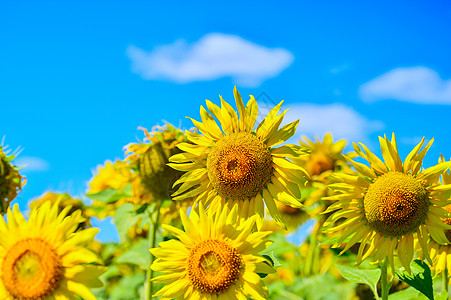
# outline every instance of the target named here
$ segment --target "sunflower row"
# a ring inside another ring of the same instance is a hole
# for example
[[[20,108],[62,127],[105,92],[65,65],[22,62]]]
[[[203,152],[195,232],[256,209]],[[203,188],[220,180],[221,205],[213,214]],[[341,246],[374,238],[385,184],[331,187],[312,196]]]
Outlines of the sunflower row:
[[[87,197],[92,200],[89,206],[67,194],[47,193],[30,204],[31,212],[27,222],[17,207],[7,209],[25,181],[1,147],[0,194],[7,221],[0,221],[2,236],[0,243],[1,278],[0,293],[2,299],[73,299],[77,295],[85,299],[125,299],[158,297],[162,299],[267,299],[271,296],[267,287],[280,280],[293,285],[297,277],[323,273],[334,270],[330,244],[342,254],[352,253],[356,267],[368,260],[375,262],[388,261],[394,274],[398,264],[411,273],[410,263],[416,258],[425,259],[438,275],[451,269],[451,239],[450,199],[451,189],[450,162],[441,157],[437,165],[424,169],[423,160],[433,141],[425,142],[424,138],[402,161],[399,155],[395,135],[379,137],[382,160],[362,143],[353,143],[354,152],[343,154],[346,140],[333,141],[331,134],[326,134],[323,140],[311,140],[306,137],[298,144],[285,143],[295,134],[299,120],[281,126],[287,110],[280,112],[283,101],[272,108],[260,122],[257,102],[252,95],[245,105],[238,91],[233,89],[237,111],[222,98],[220,107],[209,100],[200,109],[201,122],[191,118],[195,128],[183,132],[169,124],[144,131],[145,140],[125,146],[125,160],[108,161],[97,169],[88,187]],[[291,253],[281,253],[282,260],[293,266],[278,265],[270,237],[277,238],[276,234],[299,233],[299,225],[311,219],[315,220],[311,234],[305,243]],[[98,230],[92,227],[91,219],[101,219],[112,216],[119,231],[120,243],[103,244],[93,240]]]

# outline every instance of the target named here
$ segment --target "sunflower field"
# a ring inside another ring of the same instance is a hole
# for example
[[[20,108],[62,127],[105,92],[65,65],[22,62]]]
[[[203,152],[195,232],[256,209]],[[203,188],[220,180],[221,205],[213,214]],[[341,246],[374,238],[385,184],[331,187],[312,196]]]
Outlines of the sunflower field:
[[[379,137],[380,155],[359,141],[335,140],[330,133],[320,138],[307,137],[290,144],[288,140],[303,129],[298,120],[282,126],[286,111],[281,111],[282,102],[272,108],[261,122],[257,122],[259,109],[254,96],[245,103],[235,87],[235,104],[220,98],[220,105],[208,100],[200,108],[200,119],[191,118],[192,129],[182,130],[169,124],[142,130],[142,141],[125,145],[123,160],[107,161],[96,169],[84,195],[74,196],[67,193],[48,192],[30,202],[29,211],[20,211],[17,204],[10,205],[27,181],[14,161],[19,153],[10,151],[3,140],[0,147],[0,246],[0,299],[40,300],[97,299],[111,300],[144,299],[294,299],[448,299],[451,271],[451,162],[441,155],[433,167],[423,167],[423,159],[434,141],[421,140],[404,159],[398,152],[395,133]],[[100,242],[94,238],[99,231],[91,220],[112,217],[119,236],[119,242]],[[345,153],[347,145],[354,150]]]

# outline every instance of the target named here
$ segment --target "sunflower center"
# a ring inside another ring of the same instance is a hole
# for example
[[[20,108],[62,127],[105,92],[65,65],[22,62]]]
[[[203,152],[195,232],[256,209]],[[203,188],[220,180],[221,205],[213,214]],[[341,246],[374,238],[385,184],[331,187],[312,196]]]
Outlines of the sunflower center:
[[[322,152],[317,152],[311,154],[306,164],[306,169],[310,175],[319,175],[324,172],[329,170],[333,170],[334,168],[334,163],[333,159],[324,153]]]
[[[294,207],[288,206],[290,205],[281,204],[280,208],[281,208],[282,213],[289,215],[297,215],[301,213],[302,211],[299,209]]]
[[[207,160],[207,166],[208,174],[213,186],[221,196],[234,200],[242,200],[249,199],[261,192],[270,180],[273,172],[271,154],[267,146],[253,135],[248,133],[239,133],[226,136],[213,147]]]
[[[220,294],[229,288],[238,279],[242,265],[242,260],[241,256],[236,249],[219,240],[207,240],[202,242],[192,249],[189,256],[187,264],[187,271],[189,279],[195,288],[207,293],[211,293]]]
[[[57,289],[64,274],[61,258],[51,246],[46,242],[38,238],[32,238],[19,241],[13,245],[6,254],[1,267],[2,271],[1,278],[6,289],[15,299],[23,299],[27,300],[36,299],[42,299],[49,295]]]
[[[239,165],[239,164],[238,160],[234,159],[230,161],[229,161],[227,165],[227,169],[229,172],[233,172]]]
[[[364,208],[366,217],[370,225],[381,234],[387,236],[399,236],[407,234],[416,230],[421,223],[425,220],[428,212],[429,198],[428,193],[424,186],[411,175],[398,172],[388,172],[376,179],[374,183],[370,185],[364,198]]]

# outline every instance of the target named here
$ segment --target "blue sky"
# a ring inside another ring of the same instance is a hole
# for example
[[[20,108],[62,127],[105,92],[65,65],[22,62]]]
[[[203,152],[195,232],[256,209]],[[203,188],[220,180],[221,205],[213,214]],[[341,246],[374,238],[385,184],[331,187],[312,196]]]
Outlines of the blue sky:
[[[122,146],[143,137],[137,126],[152,127],[165,121],[187,128],[192,127],[185,115],[199,119],[199,108],[207,98],[219,104],[219,93],[232,102],[235,84],[245,99],[250,93],[258,97],[263,111],[272,103],[285,100],[284,108],[290,108],[288,120],[300,119],[297,135],[321,135],[330,130],[335,137],[368,143],[371,149],[379,153],[377,135],[396,133],[402,157],[423,137],[436,139],[425,160],[426,167],[436,163],[440,152],[447,158],[451,158],[451,135],[448,130],[451,111],[451,40],[448,35],[451,24],[451,5],[446,1],[350,1],[280,2],[276,6],[273,1],[229,1],[224,5],[197,1],[188,3],[180,1],[162,4],[149,1],[33,1],[1,1],[0,6],[0,135],[11,148],[22,147],[23,151],[17,161],[28,166],[23,171],[29,180],[17,201],[24,210],[29,200],[49,190],[70,192],[75,195],[82,195],[95,167],[108,159],[123,158]]]

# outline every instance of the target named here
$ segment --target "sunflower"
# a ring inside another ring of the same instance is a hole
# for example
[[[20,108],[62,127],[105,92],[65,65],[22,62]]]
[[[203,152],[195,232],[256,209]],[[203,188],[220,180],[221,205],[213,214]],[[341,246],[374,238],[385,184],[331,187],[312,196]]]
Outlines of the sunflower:
[[[441,245],[431,239],[428,244],[428,252],[432,261],[432,268],[435,272],[435,275],[439,275],[440,273],[445,272],[448,278],[451,276],[450,272],[451,268],[451,230],[445,230],[445,234],[448,240],[448,244],[444,245]],[[445,218],[441,220],[451,226],[451,218]],[[448,205],[444,208],[451,213],[451,205]]]
[[[135,172],[133,183],[134,196],[136,204],[149,203],[155,199],[162,200],[168,200],[173,191],[171,186],[183,173],[167,166],[168,160],[170,156],[181,152],[176,146],[186,140],[184,133],[170,124],[163,126],[155,126],[151,132],[144,128],[140,127],[138,128],[144,131],[145,137],[143,142],[129,144],[125,146],[126,161]]]
[[[16,153],[8,154],[11,153],[7,150],[7,146],[3,146],[3,140],[0,144],[0,213],[2,214],[6,213],[8,207],[11,201],[15,199],[17,195],[21,190],[22,186],[26,183],[25,177],[19,174],[19,169],[11,162],[17,155]]]
[[[327,232],[341,234],[336,246],[341,245],[348,239],[342,253],[358,242],[361,242],[358,252],[356,266],[371,255],[377,260],[381,260],[387,257],[394,270],[394,264],[393,260],[395,249],[403,266],[410,272],[410,263],[414,255],[414,239],[417,238],[423,251],[427,253],[427,241],[430,234],[435,241],[441,244],[448,243],[443,230],[451,228],[439,219],[448,217],[447,211],[442,208],[447,204],[448,195],[451,185],[440,185],[439,176],[451,166],[451,162],[443,162],[427,169],[421,170],[423,158],[432,144],[433,139],[420,151],[424,143],[424,139],[412,150],[403,163],[400,158],[398,152],[394,133],[391,142],[386,136],[379,138],[384,162],[375,155],[364,145],[360,143],[364,151],[354,142],[354,149],[359,156],[368,161],[370,166],[347,159],[357,171],[359,175],[351,175],[340,173],[335,173],[332,178],[334,182],[328,186],[339,194],[324,199],[337,200],[324,213],[334,212],[324,226],[330,226],[340,219],[344,220],[341,224],[330,228]]]
[[[302,207],[300,201],[301,195],[299,184],[305,173],[304,169],[288,160],[295,157],[309,154],[306,148],[294,145],[287,145],[276,147],[284,142],[294,134],[299,120],[290,123],[279,129],[286,111],[277,116],[283,101],[273,108],[262,122],[253,130],[258,114],[258,107],[255,98],[251,95],[246,107],[235,87],[234,94],[240,117],[228,103],[221,98],[221,108],[206,99],[206,104],[210,114],[202,105],[200,108],[201,122],[191,119],[200,133],[185,132],[190,143],[181,143],[177,147],[185,152],[171,156],[169,165],[175,169],[187,172],[175,184],[183,183],[173,195],[173,199],[177,200],[195,196],[195,205],[200,201],[204,202],[205,206],[214,209],[227,203],[232,206],[238,203],[240,217],[245,218],[256,213],[262,218],[264,214],[264,201],[271,215],[278,224],[284,226],[278,213],[274,199],[293,207]],[[220,122],[221,128],[217,124],[214,117]]]
[[[302,147],[309,148],[311,152],[309,156],[303,156],[294,159],[295,162],[305,168],[311,177],[313,181],[319,181],[324,183],[328,182],[324,179],[333,172],[339,172],[347,170],[350,170],[350,166],[342,154],[343,150],[347,143],[346,140],[339,140],[334,142],[331,133],[326,133],[322,141],[316,136],[314,141],[305,136],[304,135],[299,143]]]
[[[27,222],[16,205],[7,212],[7,222],[0,218],[0,287],[0,299],[78,299],[77,295],[85,300],[96,298],[89,289],[102,287],[102,282],[97,278],[105,272],[105,268],[92,263],[98,263],[97,255],[86,249],[86,245],[93,240],[99,229],[91,228],[73,233],[83,219],[79,210],[67,217],[70,207],[66,208],[58,215],[58,205],[51,205],[49,201],[36,209],[32,210]]]
[[[93,177],[88,184],[87,196],[103,192],[107,190],[113,190],[122,193],[126,187],[130,184],[133,175],[130,169],[128,168],[126,163],[120,160],[112,162],[108,160],[103,165],[99,165],[93,173]],[[109,216],[114,216],[118,207],[127,202],[132,201],[124,196],[115,201],[106,203],[98,200],[94,200],[91,205],[87,208],[85,212],[87,216],[103,219]]]
[[[321,199],[326,196],[332,195],[327,187],[328,181],[328,176],[335,172],[347,173],[348,174],[352,173],[351,166],[344,157],[345,154],[348,158],[355,158],[355,153],[342,154],[343,150],[347,143],[344,139],[340,140],[334,142],[332,135],[330,133],[326,133],[322,141],[316,136],[314,141],[305,136],[298,143],[303,147],[305,147],[311,151],[310,156],[303,156],[293,159],[293,162],[306,169],[311,177],[309,181],[304,184],[303,191],[306,195],[303,204],[309,208],[309,212],[312,217],[316,216],[326,209],[325,205]],[[330,202],[325,204],[329,206]]]
[[[79,210],[81,212],[81,216],[86,219],[79,224],[79,228],[85,228],[91,225],[89,218],[86,214],[86,207],[82,200],[74,198],[68,193],[62,193],[46,192],[38,198],[33,199],[29,205],[30,209],[36,209],[44,204],[44,203],[49,202],[53,205],[56,204],[58,205],[58,212],[61,213],[66,207],[70,206],[72,208],[66,213],[69,215]]]
[[[294,207],[278,202],[276,203],[278,211],[278,212],[282,220],[287,227],[287,230],[291,231],[295,230],[301,225],[305,222],[310,219],[310,215],[303,209],[298,208]]]
[[[161,299],[244,299],[248,297],[252,299],[267,299],[269,293],[258,273],[263,274],[273,273],[274,270],[267,259],[258,254],[272,244],[265,238],[272,232],[252,232],[256,222],[257,216],[253,216],[244,222],[238,215],[238,206],[234,206],[231,211],[226,207],[215,210],[210,210],[206,213],[201,202],[198,214],[194,209],[188,218],[184,212],[180,212],[185,231],[163,224],[163,228],[173,234],[177,239],[161,242],[158,248],[149,249],[157,258],[150,268],[155,271],[166,273],[151,280],[166,284],[153,296],[162,296]]]
[[[87,197],[94,197],[95,194],[104,192],[109,190],[118,193],[119,196],[111,201],[106,201],[94,200],[83,212],[83,216],[86,216],[88,219],[92,217],[103,219],[109,217],[115,216],[117,209],[122,205],[126,203],[133,203],[131,192],[126,192],[127,187],[129,187],[134,179],[134,175],[128,164],[120,159],[113,162],[107,160],[103,165],[99,165],[93,175],[93,176],[88,185]],[[136,238],[147,237],[148,226],[144,228],[138,224],[134,224],[127,233],[128,242],[134,241]]]
[[[430,256],[433,262],[432,269],[435,270],[435,274],[438,275],[443,272],[446,271],[448,278],[451,276],[451,230],[445,230],[445,234],[448,240],[448,244],[444,245],[441,245],[432,240],[429,241],[428,246]],[[444,172],[442,175],[442,180],[444,185],[451,185],[451,176],[450,172]],[[443,218],[442,221],[451,226],[451,218]],[[451,212],[451,204],[444,207],[450,214]],[[443,155],[438,162],[445,162]]]
[[[127,167],[126,163],[120,160],[112,161],[107,160],[103,165],[99,165],[94,173],[92,178],[88,184],[88,194],[94,194],[98,193],[107,189],[122,190],[129,184],[130,178],[132,175]]]
[[[182,176],[184,172],[179,171],[167,166],[169,156],[182,152],[176,146],[182,142],[186,141],[185,133],[170,124],[163,126],[154,126],[151,133],[146,128],[138,127],[144,131],[145,137],[143,142],[129,144],[125,147],[127,156],[126,159],[127,164],[133,174],[131,180],[133,197],[130,199],[137,205],[149,204],[156,200],[165,200],[160,207],[160,223],[170,223],[175,225],[180,223],[179,209],[186,211],[193,203],[193,198],[190,197],[182,201],[171,201],[171,194],[175,191],[172,186],[176,180]]]

